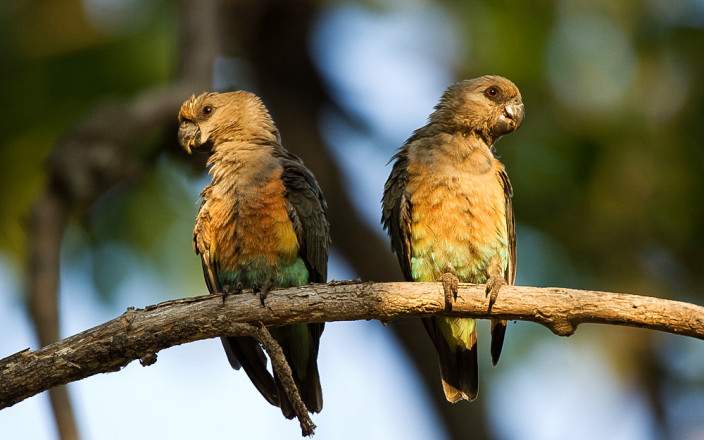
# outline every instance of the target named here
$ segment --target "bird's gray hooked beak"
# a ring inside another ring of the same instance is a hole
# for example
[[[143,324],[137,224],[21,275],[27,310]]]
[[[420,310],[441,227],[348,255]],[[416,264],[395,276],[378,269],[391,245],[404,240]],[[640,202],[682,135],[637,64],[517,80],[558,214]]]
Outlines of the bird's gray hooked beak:
[[[200,128],[194,122],[187,120],[182,120],[179,127],[178,134],[178,139],[180,144],[188,154],[191,154],[194,149],[198,148],[201,144],[201,135]]]
[[[524,116],[524,106],[522,102],[520,103],[512,103],[505,106],[504,111],[504,116],[508,119],[514,122],[515,126],[514,125],[513,130],[517,129],[522,123]]]
[[[494,141],[504,135],[512,132],[519,128],[524,118],[524,104],[517,100],[504,106],[491,130]]]

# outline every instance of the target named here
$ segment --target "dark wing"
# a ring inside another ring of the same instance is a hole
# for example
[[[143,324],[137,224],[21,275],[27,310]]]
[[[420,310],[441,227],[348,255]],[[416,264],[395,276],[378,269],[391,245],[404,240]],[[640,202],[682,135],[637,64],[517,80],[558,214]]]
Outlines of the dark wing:
[[[382,224],[390,236],[392,249],[396,255],[406,280],[412,282],[411,261],[412,250],[411,233],[412,206],[409,196],[406,191],[406,187],[408,180],[408,156],[407,147],[403,146],[392,158],[393,168],[385,184],[382,202]]]
[[[509,258],[506,270],[504,276],[507,284],[512,285],[514,284],[516,273],[516,245],[515,222],[512,203],[513,190],[508,176],[503,167],[499,172],[499,177],[504,191],[505,203],[505,212],[506,218]],[[499,359],[505,337],[505,333],[507,328],[507,321],[503,320],[491,320],[491,336],[492,334],[491,346],[492,363],[496,365]]]
[[[311,282],[327,282],[327,269],[328,249],[330,242],[330,233],[327,215],[327,205],[322,192],[314,176],[305,166],[299,158],[286,150],[282,150],[279,155],[283,167],[282,180],[286,191],[285,196],[289,206],[289,216],[293,224],[298,240],[300,248],[299,253],[309,272],[309,278]]]
[[[505,170],[502,169],[499,173],[503,188],[505,197],[505,209],[506,215],[507,233],[509,249],[509,260],[505,274],[505,278],[508,284],[513,285],[515,281],[516,271],[516,244],[515,221],[512,203],[513,191],[509,178]]]
[[[203,276],[205,279],[205,284],[208,288],[208,292],[213,293],[222,293],[222,287],[217,275],[217,269],[215,260],[210,253],[210,243],[205,238],[205,233],[203,230],[203,223],[209,219],[208,213],[203,210],[203,204],[202,204],[196,220],[196,225],[193,231],[193,249],[200,258],[200,262],[203,269]]]
[[[193,232],[193,247],[196,254],[200,256],[204,277],[209,293],[214,294],[222,292],[222,287],[219,282],[217,275],[217,268],[210,252],[210,244],[205,237],[204,224],[209,222],[210,218],[209,213],[204,207],[205,202],[203,198],[196,220]],[[206,188],[201,195],[205,199],[208,190]]]
[[[276,148],[275,154],[281,162],[283,169],[281,178],[285,188],[285,197],[288,203],[289,215],[298,239],[300,256],[308,269],[310,282],[323,283],[327,281],[327,270],[328,248],[330,244],[330,230],[327,215],[327,204],[323,194],[315,178],[298,157],[282,148]],[[321,412],[323,401],[317,362],[320,338],[324,329],[324,323],[311,323],[307,325],[310,336],[310,356],[304,380],[297,383],[301,391],[302,399],[310,412]],[[285,394],[280,391],[282,411],[287,418],[292,418],[294,414],[291,404],[284,398]]]

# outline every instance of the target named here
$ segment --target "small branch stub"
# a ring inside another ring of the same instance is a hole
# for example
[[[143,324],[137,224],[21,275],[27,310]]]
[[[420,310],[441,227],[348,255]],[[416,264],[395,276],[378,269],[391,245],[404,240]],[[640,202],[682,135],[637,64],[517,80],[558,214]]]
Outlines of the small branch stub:
[[[144,367],[152,365],[157,362],[157,354],[155,353],[151,353],[144,356],[139,359],[140,364]]]

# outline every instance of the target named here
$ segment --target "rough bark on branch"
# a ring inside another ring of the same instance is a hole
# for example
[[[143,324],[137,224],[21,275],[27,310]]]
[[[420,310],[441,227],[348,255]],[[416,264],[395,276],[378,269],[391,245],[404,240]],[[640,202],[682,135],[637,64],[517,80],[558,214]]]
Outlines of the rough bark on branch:
[[[249,323],[260,323],[268,326],[310,322],[374,319],[389,321],[401,317],[440,314],[532,321],[545,325],[557,335],[570,336],[580,323],[597,323],[640,327],[704,339],[704,306],[645,296],[560,288],[544,288],[520,286],[504,286],[490,312],[483,285],[461,284],[457,300],[450,311],[446,311],[442,286],[438,283],[382,283],[342,282],[314,285],[273,291],[268,295],[265,306],[261,306],[258,295],[246,294],[228,296],[224,301],[218,296],[208,295],[169,301],[139,309],[131,309],[111,321],[35,351],[24,350],[0,361],[0,408],[5,408],[49,388],[100,373],[119,370],[133,360],[139,359],[151,364],[157,351],[176,345],[223,335],[263,337]]]

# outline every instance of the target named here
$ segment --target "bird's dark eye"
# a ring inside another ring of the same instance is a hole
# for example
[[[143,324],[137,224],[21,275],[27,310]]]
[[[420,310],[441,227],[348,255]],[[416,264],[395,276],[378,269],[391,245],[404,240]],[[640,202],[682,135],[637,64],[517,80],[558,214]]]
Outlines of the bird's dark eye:
[[[499,92],[497,88],[494,86],[492,86],[487,89],[486,88],[485,94],[490,97],[495,97],[497,96]]]
[[[211,114],[213,110],[213,107],[208,105],[208,106],[203,107],[202,112],[203,115],[207,115],[206,116]]]

